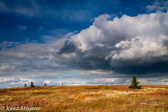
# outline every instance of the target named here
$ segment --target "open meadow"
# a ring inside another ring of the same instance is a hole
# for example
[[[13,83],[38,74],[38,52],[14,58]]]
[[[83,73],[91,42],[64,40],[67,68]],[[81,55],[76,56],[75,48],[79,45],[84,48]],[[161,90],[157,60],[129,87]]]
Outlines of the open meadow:
[[[17,112],[18,111],[25,111],[26,107],[27,108],[35,107],[32,109],[41,109],[39,110],[34,110],[32,111],[49,112],[168,112],[168,86],[162,86],[144,85],[141,90],[137,89],[130,89],[129,90],[128,85],[108,85],[110,86],[102,85],[98,85],[94,86],[56,86],[36,87],[32,88],[28,87],[20,87],[14,88],[0,89],[0,103],[1,111],[15,110],[18,108]]]

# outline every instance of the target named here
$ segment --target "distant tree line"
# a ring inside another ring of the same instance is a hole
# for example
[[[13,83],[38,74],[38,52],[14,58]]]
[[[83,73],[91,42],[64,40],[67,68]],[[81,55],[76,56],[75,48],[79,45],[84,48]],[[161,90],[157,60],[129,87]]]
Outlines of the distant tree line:
[[[31,88],[35,87],[34,83],[32,82],[31,81],[30,86]],[[25,82],[24,87],[27,87],[27,84]],[[44,82],[44,86],[47,86],[46,82],[45,84]]]
[[[141,89],[142,87],[143,86],[139,85],[138,86],[139,82],[136,78],[134,74],[133,77],[131,81],[131,85],[127,87],[135,89]],[[32,81],[30,85],[31,88],[35,87],[34,83]],[[25,82],[24,87],[27,87],[26,83]],[[44,82],[44,86],[47,86],[46,82],[45,84]],[[63,87],[63,82],[62,85]]]

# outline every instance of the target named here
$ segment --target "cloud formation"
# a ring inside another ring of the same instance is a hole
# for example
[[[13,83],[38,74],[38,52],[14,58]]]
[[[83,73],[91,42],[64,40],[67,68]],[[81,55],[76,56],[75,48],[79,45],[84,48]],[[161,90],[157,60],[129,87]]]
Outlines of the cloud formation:
[[[149,11],[167,11],[168,9],[167,5],[168,7],[168,1],[159,1],[161,2],[157,1],[155,2],[152,3],[154,4],[149,5],[146,7],[148,10]]]
[[[156,12],[158,13],[143,14],[133,17],[127,16],[129,15],[124,15],[120,18],[116,17],[112,19],[110,15],[105,14],[98,17],[94,20],[93,24],[88,28],[83,30],[79,33],[71,37],[68,42],[66,42],[60,51],[64,50],[65,52],[60,54],[63,59],[67,62],[61,61],[61,63],[67,63],[72,66],[77,67],[84,69],[109,69],[114,71],[117,73],[135,74],[139,74],[161,72],[167,72],[168,60],[167,55],[168,57],[168,34],[166,30],[168,27],[168,13]],[[65,46],[68,46],[66,50]],[[72,47],[69,45],[73,45]]]
[[[101,15],[94,20],[93,24],[88,28],[83,30],[76,34],[69,33],[64,37],[58,40],[49,41],[45,43],[32,43],[28,42],[2,51],[0,51],[1,68],[7,67],[6,69],[10,67],[17,68],[21,70],[26,70],[25,68],[31,69],[29,68],[41,69],[46,67],[50,69],[54,69],[54,67],[61,69],[67,68],[65,69],[94,70],[111,70],[116,73],[133,74],[162,73],[160,72],[166,73],[168,64],[168,35],[167,31],[168,27],[168,13],[156,12],[158,13],[143,14],[133,17],[124,14],[121,18],[116,17],[112,18],[111,16],[107,14]],[[19,62],[28,62],[24,65],[20,64],[13,64],[12,60],[16,60]],[[58,65],[51,64],[51,66],[45,62],[50,63],[54,63]],[[17,65],[21,67],[12,67]]]
[[[54,77],[61,76],[57,73],[64,72],[70,72],[86,70],[91,72],[87,73],[92,80],[85,83],[88,84],[96,84],[100,83],[115,84],[123,84],[125,79],[124,77],[129,77],[133,74],[138,74],[139,76],[150,77],[154,76],[156,74],[160,74],[157,76],[164,77],[168,72],[168,31],[167,33],[168,25],[168,13],[158,12],[156,13],[146,14],[142,14],[132,17],[124,14],[121,18],[111,16],[107,14],[100,15],[99,17],[95,18],[92,25],[88,28],[83,30],[76,34],[74,33],[70,33],[60,39],[54,40],[46,40],[45,43],[40,43],[26,42],[22,43],[6,42],[0,43],[1,49],[4,49],[0,51],[0,72],[1,76],[15,76],[18,74],[23,77],[26,76],[39,76],[43,78],[47,76]],[[78,78],[84,78],[88,79],[88,76],[85,76],[79,73]],[[43,80],[38,84],[42,84],[42,83],[47,80]],[[100,72],[93,72],[90,71],[99,71]],[[106,79],[105,77],[110,78],[112,79]],[[56,82],[51,84],[57,84]],[[118,78],[123,76],[121,79]],[[115,78],[114,80],[111,78]]]

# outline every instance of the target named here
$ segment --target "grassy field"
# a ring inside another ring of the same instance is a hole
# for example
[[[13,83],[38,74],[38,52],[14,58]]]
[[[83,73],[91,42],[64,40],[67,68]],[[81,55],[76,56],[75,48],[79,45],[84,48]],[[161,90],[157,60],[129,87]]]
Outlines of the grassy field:
[[[55,86],[37,87],[33,88],[27,87],[9,88],[5,89],[0,89],[0,109],[4,111],[4,112],[9,110],[24,111],[28,108],[34,111],[47,112],[168,112],[168,86],[160,86],[144,85],[141,90],[135,89],[128,89],[128,85],[116,85],[110,86],[100,85],[95,86]],[[39,108],[41,110],[35,110]]]

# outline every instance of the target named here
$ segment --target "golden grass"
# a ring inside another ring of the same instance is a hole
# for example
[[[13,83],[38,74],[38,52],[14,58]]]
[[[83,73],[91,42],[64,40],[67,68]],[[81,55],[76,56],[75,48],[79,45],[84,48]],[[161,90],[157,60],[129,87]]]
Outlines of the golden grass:
[[[130,89],[129,90],[128,85],[111,85],[107,86],[103,85],[99,85],[95,86],[54,86],[38,87],[32,88],[28,87],[12,88],[4,89],[0,89],[0,107],[2,106],[7,107],[5,106],[14,107],[20,106],[35,107],[40,107],[40,112],[168,112],[168,86],[162,86],[144,85],[142,90],[140,91],[137,89]]]

